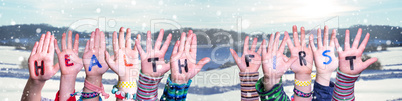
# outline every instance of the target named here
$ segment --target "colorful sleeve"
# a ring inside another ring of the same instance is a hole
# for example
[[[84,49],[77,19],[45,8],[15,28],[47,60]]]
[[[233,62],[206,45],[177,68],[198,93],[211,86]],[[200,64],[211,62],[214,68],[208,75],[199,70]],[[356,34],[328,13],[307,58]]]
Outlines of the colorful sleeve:
[[[334,88],[334,85],[336,85],[332,82],[331,81],[329,86],[324,86],[316,82],[314,84],[313,95],[313,97],[312,101],[331,101]]]
[[[248,73],[244,72],[240,72],[239,74],[240,78],[241,92],[241,100],[244,101],[257,101],[259,100],[257,91],[255,86],[258,80],[259,74],[259,72],[254,72]]]
[[[193,80],[189,80],[187,84],[178,84],[174,83],[171,81],[171,77],[169,75],[169,78],[167,80],[167,84],[165,86],[163,94],[160,100],[161,101],[185,101],[187,96],[187,92],[190,85],[192,81]]]
[[[139,76],[138,86],[137,93],[136,97],[138,101],[154,101],[158,100],[157,96],[158,84],[163,77],[164,76],[158,77],[151,77],[146,75],[141,72]]]
[[[333,93],[332,100],[337,101],[341,101],[339,100],[346,101],[353,101],[355,100],[354,91],[354,84],[357,79],[358,79],[359,75],[349,75],[345,73],[342,72],[338,69],[336,80],[336,81]]]
[[[279,83],[274,85],[272,89],[268,91],[265,91],[263,81],[264,83],[263,78],[262,78],[258,80],[256,84],[256,89],[258,93],[260,96],[261,101],[290,101],[289,97],[288,97],[284,91],[282,83],[282,79]]]

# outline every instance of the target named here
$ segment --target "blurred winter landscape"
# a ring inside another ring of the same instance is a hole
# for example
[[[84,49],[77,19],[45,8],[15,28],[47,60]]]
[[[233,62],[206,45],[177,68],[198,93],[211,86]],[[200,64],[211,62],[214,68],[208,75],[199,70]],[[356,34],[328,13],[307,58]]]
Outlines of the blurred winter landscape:
[[[356,101],[397,101],[402,100],[402,52],[402,7],[402,0],[271,0],[265,1],[255,0],[141,0],[30,0],[0,0],[0,101],[19,101],[26,82],[29,77],[27,66],[27,61],[34,43],[39,40],[41,34],[48,32],[53,33],[60,44],[62,34],[72,29],[74,36],[77,32],[80,36],[79,45],[79,55],[82,56],[86,42],[95,28],[99,28],[106,33],[107,50],[113,55],[111,40],[113,31],[118,31],[120,27],[131,28],[132,32],[132,40],[136,39],[135,35],[140,34],[142,38],[146,39],[146,31],[152,31],[153,39],[157,37],[160,29],[165,29],[165,38],[170,32],[173,36],[171,44],[165,56],[168,62],[171,55],[173,42],[180,38],[180,33],[192,30],[198,35],[197,60],[206,57],[210,57],[212,61],[205,65],[200,73],[195,76],[188,92],[188,101],[235,101],[240,100],[239,70],[229,52],[229,48],[235,49],[241,56],[245,37],[250,36],[250,40],[256,36],[259,45],[263,39],[269,39],[270,33],[281,32],[281,41],[286,30],[293,38],[291,26],[306,27],[306,35],[313,34],[317,39],[317,29],[328,25],[331,30],[336,28],[338,40],[343,47],[345,30],[350,30],[352,41],[359,27],[363,29],[363,37],[368,33],[372,34],[363,55],[365,60],[371,57],[375,57],[379,60],[362,73],[355,86]],[[55,95],[59,88],[60,71],[52,79],[48,80],[42,91],[42,97],[54,99]],[[117,75],[109,69],[103,76],[103,82],[106,92],[110,94],[112,87],[117,81]],[[291,97],[293,87],[294,73],[289,69],[283,77],[283,81],[286,93]],[[82,69],[77,78],[75,90],[82,90],[85,73]],[[158,98],[162,93],[169,71],[159,85]],[[334,71],[331,81],[333,82],[336,75]],[[115,100],[114,94],[107,101]],[[145,47],[145,40],[142,40],[142,46]],[[285,50],[285,55],[290,56],[289,52]],[[260,68],[260,77],[264,76]],[[312,73],[315,74],[315,66]],[[55,64],[57,59],[55,54]]]

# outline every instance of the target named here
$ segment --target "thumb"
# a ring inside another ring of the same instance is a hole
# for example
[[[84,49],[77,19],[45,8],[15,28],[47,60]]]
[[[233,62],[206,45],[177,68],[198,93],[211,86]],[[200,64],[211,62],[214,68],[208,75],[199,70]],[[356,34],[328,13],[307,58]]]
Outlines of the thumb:
[[[363,63],[363,68],[365,69],[369,66],[374,63],[379,59],[375,58],[369,58],[371,59],[367,60]]]
[[[299,57],[294,56],[292,57],[287,61],[286,62],[287,67],[291,67],[289,66],[294,63],[298,58]]]
[[[230,50],[230,51],[236,63],[238,64],[242,61],[239,61],[239,59],[238,55],[235,50],[231,49]]]
[[[53,75],[57,73],[59,71],[60,67],[59,63],[56,63],[54,66],[54,74]]]
[[[114,69],[115,65],[114,67],[115,64],[113,60],[111,59],[109,54],[108,51],[103,52],[105,53],[106,60],[107,64],[111,67],[110,68]]]
[[[210,58],[208,57],[206,57],[202,59],[197,63],[197,67],[196,70],[197,68],[197,73],[201,70],[206,63],[210,62]]]

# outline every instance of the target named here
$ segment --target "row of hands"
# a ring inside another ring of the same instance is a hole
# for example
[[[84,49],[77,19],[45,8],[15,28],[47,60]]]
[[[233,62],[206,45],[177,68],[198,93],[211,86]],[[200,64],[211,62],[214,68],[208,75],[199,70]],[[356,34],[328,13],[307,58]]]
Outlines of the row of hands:
[[[164,75],[167,71],[171,70],[172,81],[179,84],[187,83],[187,81],[196,75],[206,63],[207,63],[211,60],[207,57],[203,58],[196,64],[197,40],[196,35],[190,30],[187,34],[183,32],[180,39],[176,41],[169,63],[165,63],[164,57],[173,35],[169,34],[162,47],[162,41],[164,33],[163,29],[161,30],[155,43],[155,47],[152,49],[152,36],[150,31],[147,32],[146,47],[146,51],[143,50],[140,43],[141,41],[141,37],[138,33],[134,48],[132,48],[131,39],[131,32],[129,27],[124,34],[124,30],[123,26],[118,33],[114,31],[113,36],[113,49],[114,55],[110,56],[106,49],[105,33],[97,29],[91,33],[91,38],[87,41],[84,53],[82,58],[78,57],[79,35],[75,35],[74,45],[72,42],[72,32],[69,30],[67,44],[66,43],[66,34],[63,32],[61,43],[61,48],[60,50],[57,44],[57,40],[48,32],[42,35],[39,42],[36,42],[29,59],[29,64],[30,78],[36,81],[43,82],[51,78],[60,68],[62,76],[71,77],[75,77],[81,70],[84,66],[87,78],[93,77],[96,78],[102,78],[102,76],[110,67],[119,77],[119,81],[134,82],[132,79],[138,78],[139,69],[137,64],[141,63],[141,72],[146,75],[153,77],[159,77]],[[179,72],[179,68],[185,70],[179,66],[178,61],[183,61],[188,60],[187,65],[189,69],[184,72]],[[53,60],[54,50],[57,53],[59,62],[53,66]],[[159,58],[155,61],[148,61],[152,58]],[[36,75],[35,72],[44,73],[40,75]],[[41,69],[35,69],[39,66],[44,67]],[[157,65],[156,71],[152,67]],[[101,65],[93,65],[94,62]],[[141,60],[138,59],[140,55]],[[93,59],[95,56],[96,60]]]
[[[311,33],[309,37],[309,45],[306,45],[305,38],[305,30],[303,26],[300,29],[301,36],[299,41],[299,35],[297,30],[297,26],[293,26],[293,43],[286,31],[284,32],[285,36],[279,46],[280,33],[276,31],[276,34],[271,34],[268,44],[267,44],[265,38],[257,51],[256,52],[257,38],[254,39],[250,50],[249,47],[249,37],[245,37],[243,53],[241,57],[238,56],[234,49],[230,49],[231,53],[241,72],[257,72],[261,65],[264,73],[264,83],[266,89],[270,89],[275,84],[279,83],[282,75],[290,68],[295,74],[295,79],[301,81],[306,81],[311,80],[311,76],[313,63],[313,59],[317,72],[317,77],[316,81],[322,85],[327,86],[329,85],[332,72],[339,68],[340,71],[350,75],[355,75],[360,73],[373,63],[377,61],[377,58],[372,58],[364,62],[361,60],[362,55],[370,36],[368,32],[360,45],[359,44],[360,38],[362,33],[362,29],[359,29],[351,48],[349,41],[349,30],[346,30],[344,47],[344,50],[341,48],[336,37],[336,33],[335,29],[333,30],[329,41],[329,30],[326,25],[324,29],[323,42],[321,36],[321,29],[317,29],[317,48],[314,43],[314,37]],[[285,55],[284,56],[285,44],[287,44],[291,54],[290,58]],[[351,69],[350,60],[345,58],[349,56],[357,56],[353,61],[353,70]],[[334,56],[337,50],[338,54],[338,58]],[[328,56],[333,60],[329,61]],[[251,54],[253,57],[249,57]]]

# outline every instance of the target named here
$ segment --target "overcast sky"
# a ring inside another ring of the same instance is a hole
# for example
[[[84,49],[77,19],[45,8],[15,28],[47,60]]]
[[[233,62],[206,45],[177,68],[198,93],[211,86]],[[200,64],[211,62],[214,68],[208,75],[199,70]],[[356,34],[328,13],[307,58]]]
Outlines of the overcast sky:
[[[324,22],[334,28],[339,27],[344,28],[355,24],[374,25],[381,25],[402,26],[402,0],[190,0],[108,0],[0,0],[0,26],[20,24],[31,24],[46,23],[58,27],[64,26],[83,31],[83,30],[92,31],[96,26],[88,26],[99,23],[102,29],[110,31],[117,31],[120,26],[128,27],[138,31],[142,31],[151,30],[151,21],[157,22],[161,19],[167,19],[162,23],[156,24],[155,29],[162,28],[166,29],[175,28],[174,26],[200,28],[220,28],[230,30],[238,30],[238,22],[242,27],[242,31],[247,32],[265,32],[270,33],[276,31],[290,31],[292,25],[304,26],[308,29],[315,28],[324,24]],[[98,18],[106,20],[98,20]]]

